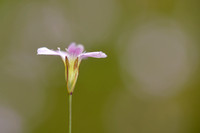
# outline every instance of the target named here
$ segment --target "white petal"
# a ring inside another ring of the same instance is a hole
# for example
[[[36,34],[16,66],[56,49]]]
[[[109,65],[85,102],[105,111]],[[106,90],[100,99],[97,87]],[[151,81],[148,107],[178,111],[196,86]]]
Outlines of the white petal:
[[[92,52],[84,53],[80,54],[80,58],[83,58],[81,59],[90,57],[97,58],[105,58],[108,56],[106,54],[100,51],[101,52]]]
[[[69,55],[65,52],[63,51],[62,50],[61,52],[59,47],[58,50],[54,51],[55,50],[51,50],[45,47],[40,47],[42,48],[38,48],[37,53],[37,55],[55,55],[62,56],[60,57],[64,60],[62,61],[65,61],[65,57]]]
[[[43,48],[38,48],[37,53],[37,55],[60,55],[58,52],[51,50],[45,47],[41,47]]]

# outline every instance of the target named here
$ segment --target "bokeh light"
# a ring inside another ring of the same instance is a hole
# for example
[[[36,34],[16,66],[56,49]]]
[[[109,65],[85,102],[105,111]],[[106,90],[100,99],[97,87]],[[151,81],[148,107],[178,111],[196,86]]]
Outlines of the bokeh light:
[[[0,107],[0,132],[5,133],[19,133],[23,132],[24,129],[25,131],[25,127],[23,118],[18,114],[16,113],[18,112],[14,112],[14,110],[7,107],[4,107],[2,104]]]
[[[148,22],[140,23],[134,31],[130,37],[128,41],[128,46],[124,52],[124,56],[120,58],[122,59],[121,64],[131,75],[135,79],[136,83],[124,83],[133,86],[138,86],[138,90],[132,87],[133,91],[141,91],[155,95],[159,95],[164,96],[173,94],[177,92],[177,90],[183,88],[183,86],[189,79],[191,73],[193,73],[196,63],[191,61],[190,59],[193,58],[191,53],[197,52],[194,49],[194,42],[181,28],[179,24],[171,20],[154,18],[154,20]],[[129,65],[126,65],[128,61]]]

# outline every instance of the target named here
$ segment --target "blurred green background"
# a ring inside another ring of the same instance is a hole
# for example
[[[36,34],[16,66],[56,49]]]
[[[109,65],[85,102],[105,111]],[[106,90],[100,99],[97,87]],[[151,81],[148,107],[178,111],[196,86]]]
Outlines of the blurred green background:
[[[0,118],[0,133],[68,133],[68,98],[64,76],[64,66],[60,57],[50,56],[36,56],[37,48],[45,46],[51,49],[55,49],[60,46],[63,50],[72,42],[82,43],[85,47],[86,51],[103,51],[109,56],[105,59],[89,59],[83,60],[80,66],[80,72],[73,97],[73,133],[200,133],[200,81],[200,54],[200,37],[200,9],[198,0],[65,0],[38,0],[33,1],[23,0],[0,0]]]

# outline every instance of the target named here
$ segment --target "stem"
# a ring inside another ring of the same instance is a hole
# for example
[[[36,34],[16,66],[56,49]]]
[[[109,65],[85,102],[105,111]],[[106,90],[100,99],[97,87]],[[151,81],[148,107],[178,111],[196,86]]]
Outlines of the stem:
[[[69,94],[69,133],[72,133],[72,94]]]

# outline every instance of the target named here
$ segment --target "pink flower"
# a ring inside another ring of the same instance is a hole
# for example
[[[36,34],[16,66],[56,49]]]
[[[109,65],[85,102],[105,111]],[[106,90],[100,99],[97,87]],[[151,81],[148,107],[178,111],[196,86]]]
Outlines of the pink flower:
[[[76,83],[79,72],[79,66],[81,62],[81,60],[89,57],[98,58],[106,58],[107,56],[106,54],[100,51],[101,52],[84,52],[84,46],[80,44],[78,45],[75,44],[77,43],[71,43],[67,49],[65,50],[67,51],[61,51],[59,47],[58,50],[51,50],[45,47],[42,47],[37,50],[37,55],[57,55],[61,57],[64,63],[65,67],[65,76],[67,84],[68,93],[71,94],[72,94]]]

